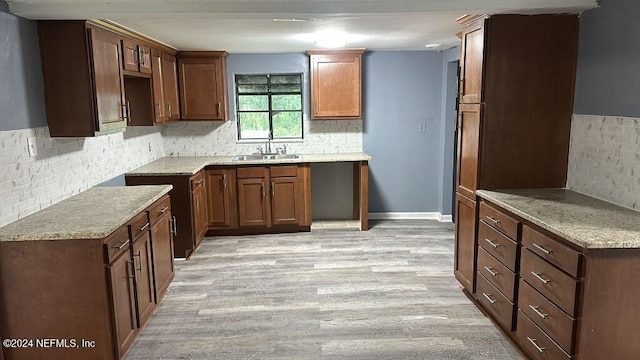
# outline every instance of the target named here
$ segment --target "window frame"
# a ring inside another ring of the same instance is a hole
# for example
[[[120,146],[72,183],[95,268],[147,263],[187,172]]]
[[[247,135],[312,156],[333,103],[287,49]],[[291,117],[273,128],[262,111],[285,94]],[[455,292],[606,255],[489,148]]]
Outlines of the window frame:
[[[235,97],[236,109],[236,120],[237,140],[249,142],[254,141],[298,141],[304,139],[304,73],[300,72],[292,73],[268,73],[234,74]],[[274,112],[272,104],[272,95],[300,95],[300,110],[275,110],[278,112],[283,112],[300,113],[300,120],[301,132],[299,137],[280,137],[274,138],[274,131],[273,122]],[[242,138],[240,113],[268,113],[268,138]],[[300,92],[285,92],[271,93],[271,85],[281,85],[271,83],[271,76],[298,76],[300,80]],[[257,85],[267,85],[267,93],[259,92],[252,92],[240,93],[238,83],[238,78],[243,76],[247,77],[254,76],[266,76],[267,80],[267,84],[254,84]],[[239,97],[247,95],[262,96],[266,95],[268,103],[268,110],[240,110]]]

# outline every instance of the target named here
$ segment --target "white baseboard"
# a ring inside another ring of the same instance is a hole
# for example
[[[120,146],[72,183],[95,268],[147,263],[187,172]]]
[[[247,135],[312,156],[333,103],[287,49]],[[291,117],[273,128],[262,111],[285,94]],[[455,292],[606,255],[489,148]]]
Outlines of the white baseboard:
[[[379,212],[377,213],[368,213],[369,219],[376,220],[398,220],[402,219],[407,220],[436,220],[442,222],[452,222],[452,215],[443,215],[437,212]]]

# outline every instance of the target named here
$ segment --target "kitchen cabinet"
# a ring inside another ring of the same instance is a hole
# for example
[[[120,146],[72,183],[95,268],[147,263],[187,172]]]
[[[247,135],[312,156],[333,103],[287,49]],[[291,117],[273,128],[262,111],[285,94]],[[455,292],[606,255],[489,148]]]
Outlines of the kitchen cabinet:
[[[180,101],[180,119],[185,120],[219,120],[224,121],[228,120],[228,100],[227,89],[226,58],[229,54],[225,52],[178,52],[178,58]]]
[[[310,57],[311,118],[312,119],[360,119],[362,110],[362,71],[361,67],[363,50],[314,50],[306,52]]]
[[[300,177],[298,175],[298,166],[291,166],[284,165],[270,168],[271,208],[271,218],[273,226],[286,225],[299,225],[302,223],[303,201]]]
[[[165,121],[177,121],[180,117],[180,110],[179,101],[178,84],[177,61],[175,56],[166,52],[162,52],[160,56],[161,64],[161,68],[164,106],[163,107],[164,114],[161,118]]]
[[[136,304],[136,311],[139,327],[144,326],[148,321],[155,308],[155,286],[152,271],[152,255],[150,231],[150,225],[147,212],[143,212],[131,221],[130,228],[130,236],[132,240],[132,264],[134,276]]]
[[[136,176],[126,175],[125,178],[126,185],[158,185],[169,184],[174,186],[169,194],[173,219],[172,228],[174,229],[173,236],[174,254],[175,258],[188,258],[205,236],[208,226],[206,193],[204,175],[204,170],[193,175],[154,175]]]
[[[235,168],[216,168],[207,168],[206,173],[208,220],[208,226],[210,230],[223,229],[233,229],[237,228],[238,219]]]
[[[123,70],[147,74],[151,74],[152,70],[151,53],[151,46],[126,38],[123,38],[122,44]]]
[[[253,227],[255,226],[266,227],[270,225],[270,213],[269,208],[270,200],[268,184],[268,168],[264,167],[245,167],[237,169],[238,208],[239,212],[239,227]]]
[[[175,232],[174,225],[175,221],[172,215],[170,199],[168,195],[158,201],[156,205],[150,208],[149,213],[149,217],[151,225],[151,242],[153,258],[154,287],[156,303],[160,303],[166,292],[169,285],[175,276],[174,263],[174,257],[173,236]]]
[[[462,42],[460,62],[459,105],[457,132],[456,199],[465,198],[470,201],[459,201],[456,220],[456,250],[464,253],[456,253],[456,276],[467,291],[472,293],[475,286],[473,282],[475,258],[471,258],[469,249],[477,249],[476,235],[478,225],[472,203],[477,203],[476,189],[546,188],[565,187],[566,181],[578,38],[578,15],[540,15],[512,15],[468,16],[458,19],[465,27],[461,35]]]
[[[44,84],[46,112],[50,136],[55,137],[87,137],[117,131],[123,131],[126,127],[129,112],[126,105],[122,65],[121,39],[118,35],[91,25],[84,21],[38,21],[39,40]]]

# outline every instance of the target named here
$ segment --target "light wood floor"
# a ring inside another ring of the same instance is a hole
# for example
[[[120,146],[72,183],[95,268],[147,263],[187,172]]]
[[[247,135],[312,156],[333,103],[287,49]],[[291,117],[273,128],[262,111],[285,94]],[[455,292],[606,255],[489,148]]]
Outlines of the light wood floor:
[[[315,228],[311,233],[214,238],[207,238],[190,260],[176,262],[176,276],[163,302],[133,346],[126,359],[370,359],[474,359],[481,360],[523,359],[462,292],[453,275],[453,225],[429,221],[396,221],[371,222],[372,230],[365,232],[349,229]]]

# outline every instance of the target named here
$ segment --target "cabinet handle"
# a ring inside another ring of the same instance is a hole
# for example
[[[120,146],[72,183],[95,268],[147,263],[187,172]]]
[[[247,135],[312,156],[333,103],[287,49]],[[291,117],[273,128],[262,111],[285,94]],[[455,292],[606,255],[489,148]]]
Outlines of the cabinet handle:
[[[496,226],[500,224],[501,222],[502,221],[498,220],[491,216],[486,216],[486,219],[494,223]]]
[[[114,248],[118,249],[116,250],[121,250],[130,243],[130,239],[125,240],[127,241],[122,242],[119,246],[115,246]]]
[[[172,216],[171,225],[171,231],[173,235],[173,236],[177,236],[177,221],[175,216],[176,215]]]
[[[543,319],[546,319],[548,316],[549,315],[541,312],[540,311],[538,306],[528,305],[533,311]]]
[[[171,117],[172,115],[171,106],[171,102],[167,102],[168,112],[168,116]]]
[[[126,104],[127,116],[127,123],[130,123],[131,119],[131,112],[130,103],[128,100]]]
[[[204,181],[204,179],[200,179],[200,180],[193,182],[197,185],[201,185]]]
[[[265,187],[263,182],[261,185],[262,198],[266,197],[265,196]]]
[[[169,208],[170,207],[165,207],[159,210],[160,215],[161,214],[165,213]]]
[[[221,114],[221,103],[218,102],[216,106],[217,106],[217,116],[220,116]]]
[[[275,193],[274,184],[275,183],[271,182],[271,194],[272,200],[275,196]]]
[[[131,264],[131,267],[127,266],[127,277],[135,280],[136,279],[135,272],[135,264],[133,259],[129,261],[126,262],[129,264]]]
[[[127,106],[127,104],[121,104],[122,115],[122,119],[125,120],[126,120],[127,124],[129,122]]]
[[[547,249],[542,246],[535,243],[532,243],[532,245],[541,251],[548,255],[550,255],[552,251]]]
[[[546,350],[545,348],[540,346],[537,344],[537,340],[533,338],[527,336],[527,340],[541,353],[542,353]]]
[[[224,190],[225,188],[226,190],[227,186],[226,174],[223,174],[222,181],[222,186]]]
[[[156,104],[155,102],[156,112],[156,117],[161,117],[162,115],[162,110],[159,102],[157,102]]]
[[[141,250],[139,250],[137,255],[135,254],[133,255],[134,269],[140,271],[141,274],[145,273],[144,272],[142,265],[141,252]],[[135,257],[138,257],[138,261],[140,265],[140,268],[135,268]]]
[[[494,277],[498,275],[498,273],[494,272],[490,267],[484,266],[484,269],[492,275],[492,277]]]
[[[489,294],[483,292],[482,295],[483,293],[483,295],[492,305],[496,303],[498,301],[493,299],[492,299]]]
[[[489,243],[495,250],[497,248],[501,245],[494,243],[491,239],[485,238],[485,241]]]
[[[146,224],[139,229],[140,232],[145,231],[149,228],[150,224],[148,221]]]
[[[541,276],[542,275],[533,271],[531,271],[531,274],[535,276],[535,277],[546,285],[547,284],[550,282],[551,282],[551,280],[545,279]]]

